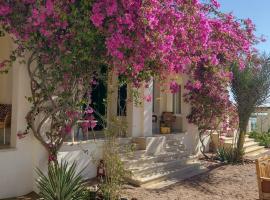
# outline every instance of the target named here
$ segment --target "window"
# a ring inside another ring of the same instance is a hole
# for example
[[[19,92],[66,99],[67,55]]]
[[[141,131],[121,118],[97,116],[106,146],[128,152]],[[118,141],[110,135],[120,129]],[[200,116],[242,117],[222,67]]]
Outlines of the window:
[[[251,127],[251,131],[255,131],[257,127],[257,118],[255,117],[251,117],[250,119]]]
[[[173,113],[176,114],[181,114],[181,92],[180,89],[177,93],[173,94]]]

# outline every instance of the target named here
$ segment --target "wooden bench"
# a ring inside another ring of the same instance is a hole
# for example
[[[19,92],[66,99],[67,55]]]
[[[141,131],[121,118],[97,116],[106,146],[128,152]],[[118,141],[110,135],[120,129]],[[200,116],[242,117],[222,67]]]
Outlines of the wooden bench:
[[[256,166],[257,176],[259,191],[259,196],[260,200],[270,200],[270,156],[265,156],[256,160]]]
[[[0,129],[4,129],[4,140],[3,142],[5,146],[6,143],[6,128],[10,127],[11,123],[11,114],[12,106],[9,104],[0,104]]]

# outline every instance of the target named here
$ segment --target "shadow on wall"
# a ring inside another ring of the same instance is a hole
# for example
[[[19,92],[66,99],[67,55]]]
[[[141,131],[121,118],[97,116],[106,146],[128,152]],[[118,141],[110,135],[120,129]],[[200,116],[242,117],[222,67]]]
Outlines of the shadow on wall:
[[[78,144],[72,145],[66,145],[64,144],[59,153],[58,158],[59,160],[63,160],[66,161],[70,164],[71,164],[76,161],[77,165],[77,171],[79,172],[83,170],[82,175],[84,179],[88,179],[96,177],[96,171],[97,164],[102,157],[103,143],[105,143],[101,140],[97,140],[95,141],[88,141],[85,143]]]

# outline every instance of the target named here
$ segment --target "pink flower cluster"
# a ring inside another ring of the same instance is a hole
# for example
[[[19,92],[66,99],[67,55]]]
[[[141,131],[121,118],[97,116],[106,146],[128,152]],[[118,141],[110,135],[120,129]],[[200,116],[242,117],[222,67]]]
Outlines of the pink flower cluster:
[[[185,95],[185,100],[190,103],[192,107],[191,112],[188,117],[190,123],[196,124],[201,129],[207,130],[221,128],[223,132],[228,131],[228,127],[233,128],[237,127],[238,118],[235,109],[234,105],[230,102],[228,89],[230,81],[232,78],[231,72],[221,70],[217,72],[214,66],[210,67],[203,65],[197,68],[192,74],[191,79],[186,85],[187,92]]]
[[[190,66],[197,66],[202,60],[207,61],[211,66],[225,65],[229,62],[236,61],[241,62],[241,54],[250,54],[252,44],[255,39],[253,32],[254,27],[250,21],[245,21],[243,25],[239,22],[230,14],[224,14],[216,10],[221,5],[215,0],[211,0],[209,4],[204,4],[196,0],[191,1],[179,0],[172,0],[168,1],[160,0],[148,0],[144,1],[132,0],[100,0],[93,4],[91,19],[95,26],[105,33],[108,54],[111,58],[113,66],[117,69],[120,74],[128,76],[128,78],[133,80],[136,86],[141,74],[150,71],[160,76],[166,76],[171,73],[176,74],[186,72],[190,72]]]
[[[63,128],[62,131],[65,134],[69,134],[71,133],[73,124],[79,120],[82,120],[84,121],[80,124],[84,131],[86,131],[90,128],[93,129],[96,127],[97,123],[97,121],[94,116],[94,110],[90,107],[89,107],[84,111],[83,115],[84,116],[83,119],[81,117],[82,115],[78,112],[73,110],[71,111],[67,111],[66,114],[68,119],[69,119],[68,121]]]
[[[0,16],[5,16],[11,13],[12,11],[11,7],[7,4],[3,3],[2,5],[1,3],[0,10]]]
[[[82,17],[89,19],[83,29],[79,22],[69,18],[71,7],[81,6],[80,1],[72,0],[47,0],[40,3],[32,0],[11,1],[0,1],[0,22],[20,43],[18,51],[23,51],[27,46],[27,49],[38,49],[46,54],[40,56],[43,63],[54,61],[54,66],[67,71],[65,63],[68,59],[61,63],[61,57],[68,57],[71,53],[76,58],[67,66],[71,68],[82,67],[76,64],[76,59],[80,58],[80,48],[72,49],[72,45],[83,45],[87,40],[80,40],[87,28],[93,30],[92,34],[101,33],[100,39],[105,37],[105,44],[107,52],[106,63],[135,86],[139,87],[152,76],[157,76],[160,80],[169,79],[170,75],[188,74],[190,81],[186,86],[188,92],[186,99],[192,106],[192,112],[189,120],[194,123],[199,123],[203,116],[210,122],[216,116],[221,116],[221,112],[225,111],[229,106],[227,86],[232,77],[228,67],[233,61],[243,65],[243,58],[248,58],[253,50],[252,46],[257,40],[254,35],[255,28],[250,19],[239,21],[231,14],[225,14],[217,10],[220,6],[217,0],[210,0],[206,3],[196,0],[97,0],[89,4],[89,12]],[[170,84],[171,93],[179,91],[179,86],[173,79]],[[72,81],[73,73],[71,78],[61,77],[68,81]],[[75,35],[78,40],[74,43]],[[63,92],[69,89],[64,87]],[[70,25],[74,26],[70,29]],[[91,48],[83,46],[87,49]]]

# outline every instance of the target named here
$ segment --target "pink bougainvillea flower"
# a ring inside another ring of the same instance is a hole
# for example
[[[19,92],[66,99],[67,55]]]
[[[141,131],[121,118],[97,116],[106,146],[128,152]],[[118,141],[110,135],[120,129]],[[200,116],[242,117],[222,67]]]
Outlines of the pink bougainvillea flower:
[[[1,63],[0,64],[0,69],[5,67],[5,63],[3,62]]]
[[[85,114],[93,114],[94,110],[92,107],[89,107],[89,108],[85,110]]]
[[[199,81],[197,80],[193,83],[195,84],[193,84],[195,89],[200,90],[202,86],[202,83]]]
[[[91,120],[90,123],[90,128],[93,129],[97,126],[97,120]]]
[[[104,19],[105,18],[103,14],[99,13],[96,13],[91,16],[91,20],[95,26],[100,27],[102,26]]]
[[[72,130],[72,126],[70,124],[66,124],[64,128],[64,132],[67,134],[70,134]]]
[[[7,4],[0,4],[0,16],[5,16],[11,13],[12,11],[11,7]]]
[[[50,162],[53,162],[57,160],[57,157],[55,155],[51,155],[51,153],[48,158],[49,163]]]
[[[172,93],[177,93],[178,92],[180,88],[179,84],[175,81],[172,81],[170,84],[170,89]]]
[[[18,139],[22,139],[26,137],[26,133],[24,132],[19,131],[17,134]]]
[[[216,0],[211,0],[212,4],[217,8],[220,8],[220,3]]]
[[[151,102],[152,100],[152,95],[147,95],[145,98],[145,99],[147,102]]]

